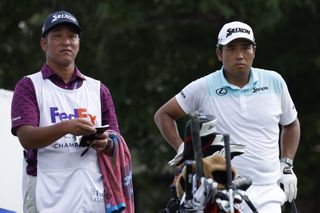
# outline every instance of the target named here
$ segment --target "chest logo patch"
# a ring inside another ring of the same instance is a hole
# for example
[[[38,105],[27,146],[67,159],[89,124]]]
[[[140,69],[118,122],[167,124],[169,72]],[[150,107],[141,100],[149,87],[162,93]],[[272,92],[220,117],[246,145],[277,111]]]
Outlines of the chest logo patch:
[[[253,93],[256,93],[260,91],[267,90],[268,90],[268,87],[267,86],[263,87],[257,87],[259,88],[253,87]]]
[[[223,96],[227,94],[227,89],[223,87],[224,88],[220,88],[216,90],[216,94],[220,96]]]

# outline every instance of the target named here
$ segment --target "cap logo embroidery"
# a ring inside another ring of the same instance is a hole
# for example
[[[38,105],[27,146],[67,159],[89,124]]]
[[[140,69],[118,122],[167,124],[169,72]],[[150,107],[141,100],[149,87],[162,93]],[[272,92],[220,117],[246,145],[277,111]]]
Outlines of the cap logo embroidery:
[[[68,19],[76,23],[76,19],[73,17],[67,14],[55,14],[57,15],[53,15],[53,18],[51,22],[52,23],[58,20],[59,19],[63,18]]]
[[[229,28],[227,31],[227,33],[226,38],[233,34],[234,33],[240,33],[238,32],[242,33],[246,33],[250,35],[250,30],[243,28]]]

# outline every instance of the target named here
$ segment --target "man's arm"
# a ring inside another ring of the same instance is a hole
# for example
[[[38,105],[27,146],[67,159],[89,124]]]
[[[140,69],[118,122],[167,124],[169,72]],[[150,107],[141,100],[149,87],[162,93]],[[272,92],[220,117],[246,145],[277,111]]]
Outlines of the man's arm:
[[[90,122],[84,119],[80,118],[61,122],[50,126],[42,127],[35,127],[31,125],[23,125],[17,128],[17,135],[22,146],[26,149],[35,149],[44,147],[51,144],[60,138],[67,134],[72,134],[76,136],[81,135],[86,135],[91,134],[96,132],[95,128],[94,128]]]
[[[281,141],[281,158],[289,158],[293,160],[295,156],[296,152],[298,148],[300,137],[300,124],[298,118],[295,121],[288,125],[282,126]]]
[[[162,135],[167,142],[177,151],[180,145],[183,141],[180,136],[177,127],[176,120],[182,117],[186,116],[186,114],[182,109],[178,103],[175,97],[173,97],[166,103],[158,109],[154,116],[154,120]]]
[[[281,156],[282,160],[280,165],[281,177],[278,182],[283,189],[286,195],[286,200],[291,202],[296,198],[298,189],[297,188],[297,178],[292,169],[292,161],[290,161],[294,159],[299,143],[300,135],[300,126],[298,118],[295,121],[288,125],[282,126],[281,141]]]
[[[102,115],[102,125],[109,124],[109,129],[113,130],[119,133],[120,133],[120,128],[119,130],[118,122],[116,114],[116,112],[111,94],[110,90],[102,83],[101,84],[100,92]]]

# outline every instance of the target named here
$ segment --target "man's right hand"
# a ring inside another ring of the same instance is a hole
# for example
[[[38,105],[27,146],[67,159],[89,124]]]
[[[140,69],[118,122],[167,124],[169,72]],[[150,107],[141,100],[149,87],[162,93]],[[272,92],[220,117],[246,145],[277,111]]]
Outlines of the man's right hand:
[[[181,161],[183,157],[184,147],[184,143],[181,143],[177,151],[177,153],[175,157],[167,163],[171,166],[175,166]]]
[[[93,126],[93,124],[86,120],[77,118],[77,119],[68,120],[51,125],[42,127],[37,127],[30,125],[23,125],[17,128],[17,135],[22,146],[26,149],[36,149],[41,148],[47,146],[51,144],[60,138],[67,134],[71,134],[75,136],[95,134],[96,130]]]

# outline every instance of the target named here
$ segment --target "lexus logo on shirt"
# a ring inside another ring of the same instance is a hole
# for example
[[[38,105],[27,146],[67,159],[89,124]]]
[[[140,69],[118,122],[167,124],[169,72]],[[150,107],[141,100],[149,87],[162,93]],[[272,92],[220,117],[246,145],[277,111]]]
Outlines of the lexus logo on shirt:
[[[216,94],[220,96],[223,96],[227,94],[227,89],[225,88],[220,88],[216,90]]]

